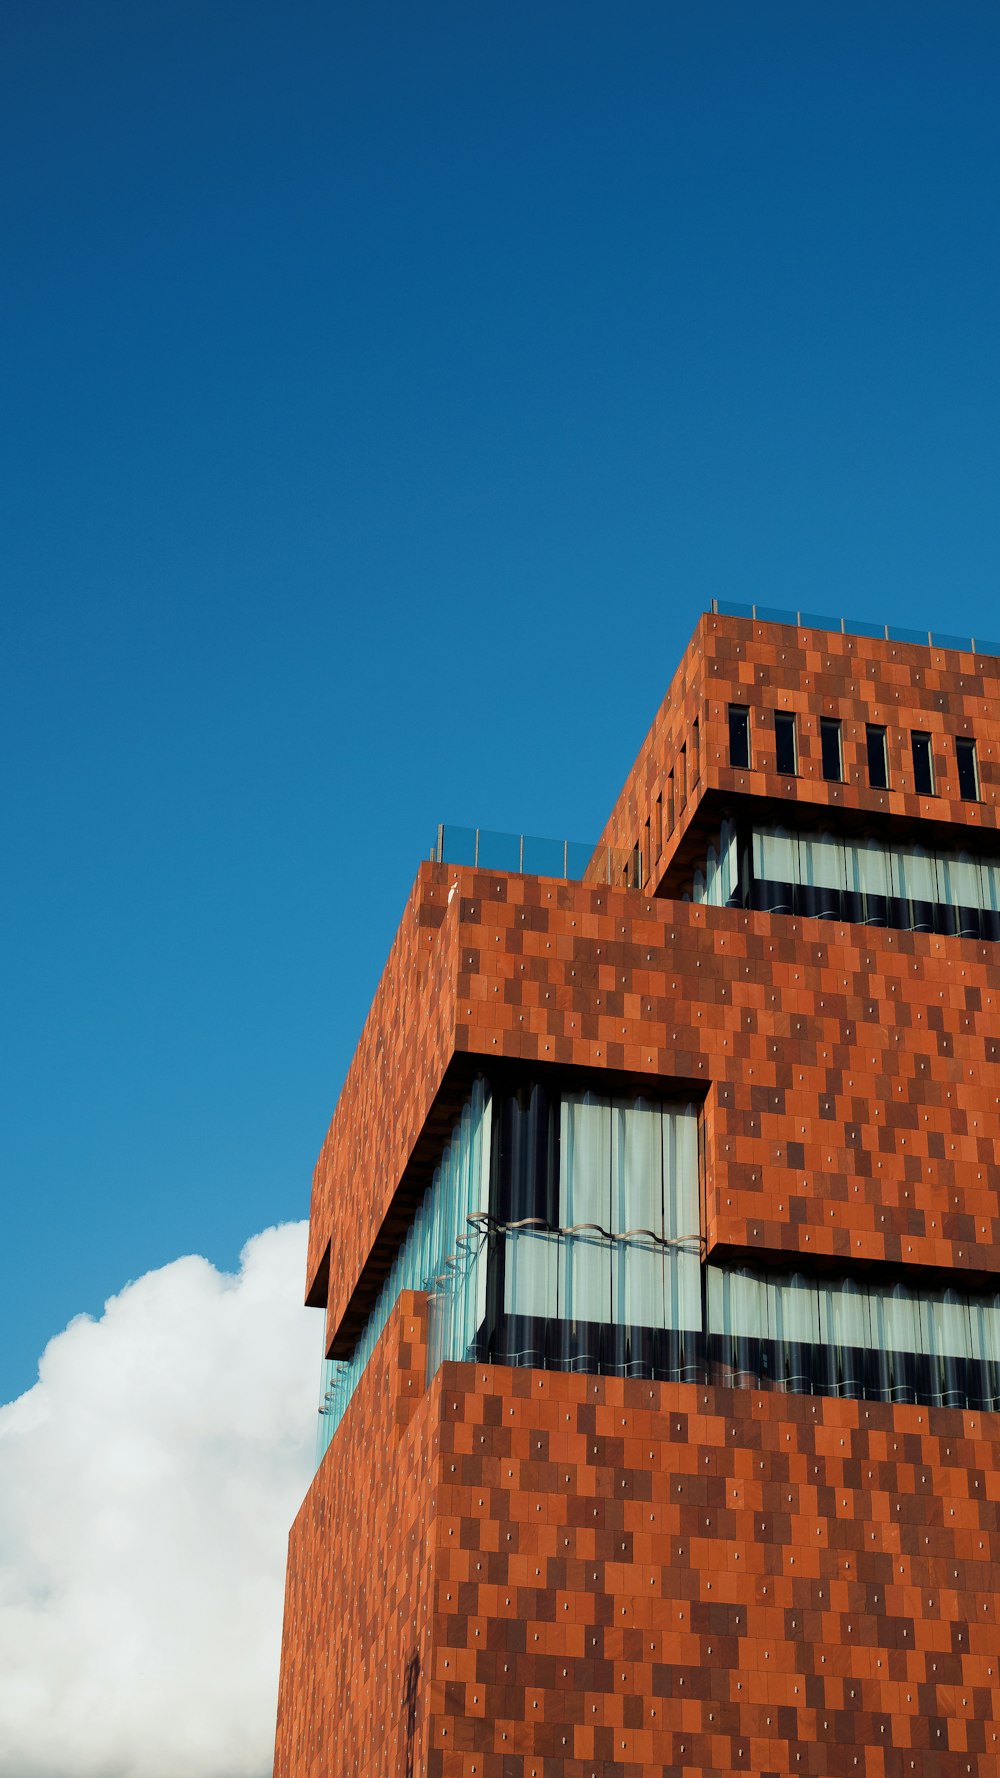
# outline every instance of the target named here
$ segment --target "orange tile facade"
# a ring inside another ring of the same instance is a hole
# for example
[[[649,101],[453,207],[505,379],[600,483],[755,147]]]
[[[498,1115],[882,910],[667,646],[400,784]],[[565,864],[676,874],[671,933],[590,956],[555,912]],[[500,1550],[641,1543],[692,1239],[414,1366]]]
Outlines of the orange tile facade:
[[[292,1529],[276,1765],[278,1778],[402,1773],[431,1778],[645,1778],[655,1774],[791,1774],[993,1778],[1000,1767],[1000,1416],[466,1365],[444,1365],[428,1389],[420,1362],[421,1300],[408,1295],[400,1304]]]
[[[310,1490],[291,1536],[275,1777],[649,1778],[652,1773],[1000,1774],[1000,1415],[469,1365],[447,1365],[427,1384],[425,1298],[402,1297]],[[677,860],[734,796],[840,807],[849,819],[963,837],[995,827],[1000,754],[996,662],[941,651],[705,616],[595,853],[592,882],[582,883],[423,864],[315,1172],[310,1241],[309,1300],[326,1303],[329,1348],[347,1350],[421,1182],[456,1081],[493,1060],[676,1084],[703,1097],[703,1232],[708,1255],[891,1264],[939,1279],[945,1270],[979,1281],[1000,1275],[1000,972],[992,943],[686,904],[669,898]],[[938,797],[917,797],[908,784],[909,728],[934,734]],[[800,776],[774,776],[773,709],[793,708],[799,717]],[[826,713],[843,720],[845,783],[828,786],[819,774],[818,721]],[[887,727],[891,789],[873,792],[862,777],[865,721]],[[733,774],[728,764],[728,703],[752,708],[753,771]],[[982,801],[958,799],[953,741],[961,733],[977,739]],[[601,859],[632,860],[638,844],[644,889],[600,882]],[[674,830],[658,833],[670,771],[675,773]],[[686,800],[676,805],[677,761],[684,746]]]
[[[642,860],[638,882],[652,890],[662,886],[692,827],[703,825],[723,799],[745,796],[768,800],[785,815],[790,804],[818,815],[833,810],[856,820],[874,816],[910,830],[914,821],[957,827],[959,839],[995,828],[1000,787],[1000,659],[708,614],[700,619],[686,654],[604,829],[588,874],[595,880],[606,880],[609,855],[612,881],[622,881],[637,846]],[[982,800],[968,803],[959,797],[954,742],[960,736],[977,739]],[[800,766],[794,778],[776,772],[774,711],[795,712]],[[842,721],[843,783],[827,783],[822,776],[819,720],[826,715]],[[750,709],[751,770],[733,770],[729,764],[728,710],[731,703]],[[910,734],[914,729],[931,735],[937,795],[924,797],[914,792]],[[886,727],[889,790],[871,789],[866,778],[866,724]]]

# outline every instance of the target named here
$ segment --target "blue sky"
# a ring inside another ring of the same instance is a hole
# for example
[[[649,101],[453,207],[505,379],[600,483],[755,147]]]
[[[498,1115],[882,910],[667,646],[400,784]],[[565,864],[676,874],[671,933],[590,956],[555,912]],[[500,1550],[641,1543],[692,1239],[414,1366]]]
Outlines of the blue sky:
[[[0,713],[7,864],[1,876],[4,1016],[0,1164],[5,1199],[0,1397],[29,1386],[45,1338],[146,1270],[194,1250],[229,1268],[254,1230],[306,1213],[311,1167],[417,863],[439,820],[594,838],[699,612],[713,595],[998,635],[1000,13],[990,4],[537,4],[68,4],[10,0],[2,21],[0,363]]]

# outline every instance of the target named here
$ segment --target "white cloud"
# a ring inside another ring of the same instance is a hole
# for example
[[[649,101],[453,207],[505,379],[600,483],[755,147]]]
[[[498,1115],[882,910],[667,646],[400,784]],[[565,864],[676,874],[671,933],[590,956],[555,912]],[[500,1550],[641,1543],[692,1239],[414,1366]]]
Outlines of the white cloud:
[[[101,1320],[78,1318],[44,1350],[36,1387],[0,1411],[0,1775],[4,1778],[264,1778],[271,1768],[287,1532],[308,1483],[313,1457],[320,1332],[317,1317],[301,1309],[306,1224],[269,1229],[246,1244],[238,1275],[222,1274],[204,1259],[189,1256],[137,1280],[108,1302]]]

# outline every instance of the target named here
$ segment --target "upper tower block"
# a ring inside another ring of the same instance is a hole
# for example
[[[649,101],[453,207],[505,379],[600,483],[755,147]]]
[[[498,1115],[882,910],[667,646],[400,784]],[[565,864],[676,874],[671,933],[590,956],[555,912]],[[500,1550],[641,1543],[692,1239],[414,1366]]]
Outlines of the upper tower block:
[[[887,844],[913,834],[916,821],[924,844],[977,848],[976,835],[996,828],[1000,764],[1000,659],[984,653],[860,635],[713,613],[702,616],[599,840],[585,878],[668,895],[684,894],[722,818],[752,811],[757,819],[877,836]]]

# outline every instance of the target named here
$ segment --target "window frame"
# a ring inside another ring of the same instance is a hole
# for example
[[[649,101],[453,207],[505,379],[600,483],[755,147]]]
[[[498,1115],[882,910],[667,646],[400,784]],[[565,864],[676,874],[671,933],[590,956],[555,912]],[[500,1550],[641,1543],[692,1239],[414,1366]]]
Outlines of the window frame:
[[[824,781],[830,783],[844,783],[843,764],[842,723],[840,719],[835,717],[820,716],[820,739],[822,772]],[[832,734],[836,748],[836,759],[837,769],[835,775],[827,771],[826,738]]]
[[[752,753],[750,711],[750,706],[731,703],[728,707],[729,739],[729,764],[731,769],[740,770],[752,770]],[[734,756],[734,717],[743,720],[744,728],[743,739],[745,743],[745,761],[739,761]]]
[[[869,788],[887,790],[890,786],[887,738],[887,729],[885,725],[866,723],[866,750]],[[879,757],[881,769],[882,782],[873,774],[873,741],[877,737],[880,743]]]
[[[966,802],[981,802],[979,771],[976,742],[974,737],[964,736],[955,736],[956,764],[960,799]],[[972,794],[964,786],[963,756],[971,764],[972,782]]]
[[[777,774],[785,778],[798,776],[798,742],[796,717],[794,712],[783,710],[774,710],[775,751],[775,765]],[[782,766],[780,756],[783,743],[779,738],[780,730],[784,730],[784,745],[790,735],[792,767]]]
[[[911,753],[914,777],[914,789],[917,794],[932,796],[936,795],[936,780],[933,753],[933,739],[928,731],[912,730],[911,735]],[[926,750],[927,788],[918,781],[922,767],[918,763],[918,744],[921,751]]]

